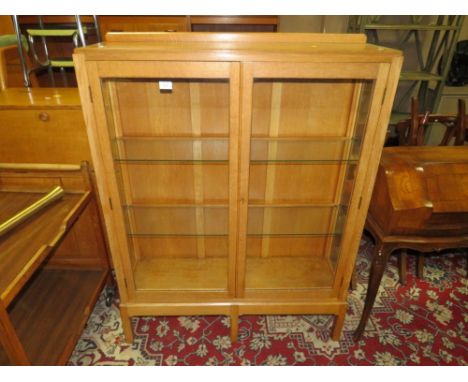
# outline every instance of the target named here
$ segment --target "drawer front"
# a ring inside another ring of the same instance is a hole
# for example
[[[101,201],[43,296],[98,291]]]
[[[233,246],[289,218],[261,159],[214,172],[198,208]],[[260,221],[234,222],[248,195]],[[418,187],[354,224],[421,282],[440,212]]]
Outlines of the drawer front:
[[[54,163],[77,164],[84,160],[91,161],[87,136],[83,117],[81,109],[68,109],[62,110],[40,109],[32,110],[17,109],[13,110],[0,110],[0,131],[2,150],[0,150],[0,162],[13,163]]]

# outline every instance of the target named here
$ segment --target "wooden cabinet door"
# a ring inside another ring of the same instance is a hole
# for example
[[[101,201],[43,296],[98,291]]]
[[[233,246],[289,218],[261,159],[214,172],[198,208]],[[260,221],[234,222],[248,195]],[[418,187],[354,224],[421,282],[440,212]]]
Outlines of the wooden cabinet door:
[[[152,297],[196,301],[197,297],[218,296],[225,298],[235,294],[235,264],[237,229],[239,70],[239,63],[175,62],[101,62],[87,64],[94,105],[97,130],[91,132],[94,149],[93,156],[100,159],[96,169],[106,221],[117,271],[126,287],[130,301],[141,297],[150,302]]]
[[[357,250],[366,212],[360,209],[360,201],[365,192],[366,170],[371,157],[378,161],[384,136],[376,132],[390,65],[371,63],[254,63],[242,65],[242,100],[240,186],[239,250],[237,292],[238,297],[254,298],[258,296],[275,298],[284,293],[294,292],[305,297],[322,293],[330,297],[335,296],[345,273],[351,271],[346,264]]]

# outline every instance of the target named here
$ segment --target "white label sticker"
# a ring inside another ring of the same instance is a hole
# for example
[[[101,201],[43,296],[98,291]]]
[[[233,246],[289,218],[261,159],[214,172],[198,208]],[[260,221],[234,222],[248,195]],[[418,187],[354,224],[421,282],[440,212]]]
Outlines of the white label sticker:
[[[159,89],[162,90],[172,90],[172,81],[159,81]]]

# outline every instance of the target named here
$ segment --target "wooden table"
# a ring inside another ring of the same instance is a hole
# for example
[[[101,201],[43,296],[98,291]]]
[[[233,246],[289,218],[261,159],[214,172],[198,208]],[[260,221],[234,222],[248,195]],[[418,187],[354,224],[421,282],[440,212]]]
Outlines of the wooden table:
[[[65,196],[37,213],[0,238],[0,345],[0,365],[50,365],[65,364],[74,348],[82,330],[109,274],[106,247],[102,238],[100,220],[90,219],[96,206],[86,165],[2,165],[0,167],[0,221],[4,221],[37,200],[53,187],[60,185],[65,191]],[[93,236],[86,232],[95,231]],[[84,251],[86,255],[80,256]]]
[[[423,252],[432,252],[444,249],[468,247],[468,146],[441,147],[437,146],[415,146],[413,147],[392,147],[384,149],[381,160],[365,227],[372,235],[376,241],[373,255],[365,304],[361,319],[354,335],[354,340],[359,340],[363,333],[373,305],[390,254],[397,249],[411,249]]]

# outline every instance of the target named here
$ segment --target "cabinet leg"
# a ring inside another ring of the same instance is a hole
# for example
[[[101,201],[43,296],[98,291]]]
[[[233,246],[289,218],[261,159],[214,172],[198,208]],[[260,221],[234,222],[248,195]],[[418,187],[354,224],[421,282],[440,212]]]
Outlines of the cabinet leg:
[[[120,310],[122,323],[123,333],[124,331],[125,342],[129,343],[129,344],[133,343],[134,338],[133,333],[131,317],[127,314],[127,312],[125,308],[121,308]]]
[[[402,249],[400,254],[398,258],[399,272],[399,276],[400,282],[402,285],[406,285],[407,281],[407,251],[406,249]]]
[[[234,306],[231,310],[230,320],[231,324],[230,337],[231,335],[231,343],[233,343],[237,341],[238,335],[238,319],[239,321],[238,308]]]
[[[379,243],[374,250],[372,262],[369,277],[368,289],[360,322],[354,334],[354,340],[358,341],[361,337],[364,331],[374,303],[389,256],[392,251],[392,248]]]
[[[334,325],[331,336],[333,341],[339,341],[342,331],[344,324],[346,314],[346,310],[347,306],[343,305],[340,309],[336,317]]]

